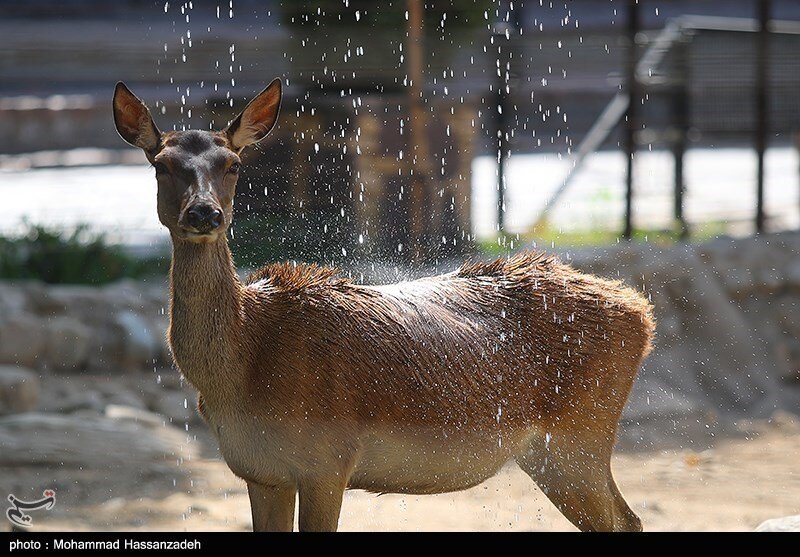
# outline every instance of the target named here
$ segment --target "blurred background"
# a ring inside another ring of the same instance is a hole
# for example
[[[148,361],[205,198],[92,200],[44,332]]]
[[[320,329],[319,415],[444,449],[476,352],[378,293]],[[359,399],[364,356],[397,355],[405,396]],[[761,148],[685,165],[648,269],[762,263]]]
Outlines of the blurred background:
[[[236,242],[241,263],[254,265],[275,258],[304,258],[346,264],[358,259],[425,260],[512,241],[556,240],[562,243],[606,243],[624,237],[743,235],[792,229],[800,225],[800,165],[798,161],[800,5],[788,0],[639,0],[547,2],[431,1],[421,3],[321,0],[316,2],[218,1],[171,2],[78,0],[74,2],[5,2],[0,57],[0,181],[16,201],[0,225],[0,232],[13,238],[34,224],[69,232],[82,225],[142,254],[164,248],[167,237],[155,217],[153,181],[143,157],[119,140],[108,113],[114,81],[123,80],[151,107],[162,129],[222,127],[276,75],[287,84],[279,126],[269,140],[250,152],[237,200]]]
[[[110,108],[114,84],[121,79],[148,104],[160,129],[221,129],[276,76],[285,83],[279,124],[266,140],[246,152],[230,239],[236,262],[243,271],[275,259],[331,263],[359,281],[386,282],[454,268],[465,257],[500,256],[521,248],[547,248],[581,269],[625,280],[651,296],[659,319],[657,346],[635,385],[620,435],[622,486],[649,529],[750,529],[769,517],[800,513],[800,424],[800,155],[800,3],[793,0],[284,0],[102,1],[6,0],[0,7],[0,188],[5,197],[0,235],[0,488],[31,496],[54,484],[62,502],[42,525],[55,528],[246,528],[248,519],[243,487],[226,471],[193,408],[193,394],[175,373],[165,341],[169,236],[157,220],[154,172],[141,152],[126,145],[115,132]],[[524,480],[506,471],[488,487],[436,498],[350,496],[342,520],[344,529],[564,529],[567,523]],[[77,517],[67,511],[78,507],[93,511]]]

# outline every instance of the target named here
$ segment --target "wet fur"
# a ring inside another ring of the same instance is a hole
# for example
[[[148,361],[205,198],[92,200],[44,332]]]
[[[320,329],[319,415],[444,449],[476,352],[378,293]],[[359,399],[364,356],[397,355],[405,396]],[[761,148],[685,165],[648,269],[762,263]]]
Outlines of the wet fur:
[[[242,285],[234,267],[227,241],[242,148],[263,138],[276,122],[282,87],[276,79],[222,132],[191,130],[160,133],[143,103],[120,82],[114,90],[114,119],[119,134],[132,145],[140,146],[157,169],[159,219],[170,231],[173,249],[170,283],[169,343],[177,366],[200,394],[198,408],[217,439],[229,469],[247,482],[254,530],[292,530],[297,498],[300,530],[336,530],[345,488],[359,488],[376,492],[437,493],[468,488],[493,475],[506,462],[513,458],[569,520],[583,530],[641,530],[641,524],[618,490],[609,467],[618,421],[640,364],[650,350],[654,326],[650,303],[639,293],[619,283],[584,274],[540,253],[525,253],[487,263],[467,263],[454,273],[386,286],[357,285],[326,268],[309,265],[275,264],[263,268]],[[221,210],[223,221],[212,233],[199,233],[185,220],[189,207],[198,203]]]
[[[530,445],[574,434],[611,450],[618,420],[640,362],[650,350],[654,326],[650,303],[639,293],[615,282],[583,274],[542,253],[522,253],[509,259],[465,264],[456,272],[391,286],[358,286],[327,268],[312,265],[272,264],[251,275],[238,289],[241,308],[237,313],[241,320],[231,360],[238,364],[225,375],[241,378],[240,392],[220,397],[220,387],[206,387],[198,380],[205,415],[218,434],[223,454],[234,472],[251,483],[272,485],[296,485],[324,469],[348,486],[377,492],[436,493],[468,488],[491,476],[508,460],[529,453]]]

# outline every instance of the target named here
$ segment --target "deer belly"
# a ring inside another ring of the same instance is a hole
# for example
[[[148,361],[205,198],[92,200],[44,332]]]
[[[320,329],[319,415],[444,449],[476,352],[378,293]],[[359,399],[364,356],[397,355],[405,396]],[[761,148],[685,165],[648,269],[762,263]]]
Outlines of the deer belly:
[[[503,437],[453,437],[446,439],[420,435],[386,434],[369,436],[363,443],[363,450],[350,480],[349,487],[355,489],[363,489],[374,492],[419,494],[441,493],[461,490],[477,485],[493,475],[513,456],[518,453],[529,437],[529,432],[521,432]]]
[[[244,425],[243,421],[233,421],[228,424],[217,422],[214,432],[219,444],[220,452],[227,465],[235,475],[247,481],[264,484],[273,485],[291,480],[293,476],[291,467],[281,456],[284,452],[284,442],[280,437],[276,437],[271,430],[257,424],[250,424]]]

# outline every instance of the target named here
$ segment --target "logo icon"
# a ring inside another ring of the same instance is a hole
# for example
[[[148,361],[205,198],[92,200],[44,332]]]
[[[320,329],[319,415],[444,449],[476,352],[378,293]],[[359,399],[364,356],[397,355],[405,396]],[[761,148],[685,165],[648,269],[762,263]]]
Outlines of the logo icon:
[[[24,501],[19,499],[11,493],[8,497],[8,501],[13,505],[6,510],[6,516],[11,523],[18,526],[26,528],[32,526],[32,517],[24,511],[32,511],[44,509],[49,510],[53,508],[56,502],[55,491],[51,489],[48,489],[43,492],[43,498],[33,501]]]

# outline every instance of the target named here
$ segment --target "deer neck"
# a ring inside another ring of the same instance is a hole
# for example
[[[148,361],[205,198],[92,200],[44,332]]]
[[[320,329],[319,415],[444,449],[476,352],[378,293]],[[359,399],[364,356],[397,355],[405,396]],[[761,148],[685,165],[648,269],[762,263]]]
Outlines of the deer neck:
[[[238,352],[243,328],[241,298],[242,287],[235,269],[227,242],[224,237],[213,243],[197,244],[173,237],[173,253],[170,274],[170,318],[169,341],[176,363],[188,381],[203,393],[222,393],[235,387],[240,359]]]

